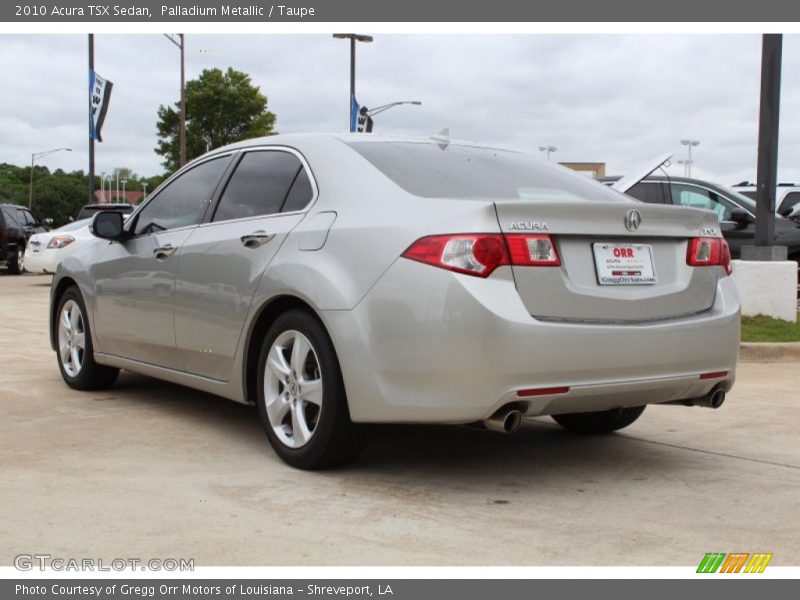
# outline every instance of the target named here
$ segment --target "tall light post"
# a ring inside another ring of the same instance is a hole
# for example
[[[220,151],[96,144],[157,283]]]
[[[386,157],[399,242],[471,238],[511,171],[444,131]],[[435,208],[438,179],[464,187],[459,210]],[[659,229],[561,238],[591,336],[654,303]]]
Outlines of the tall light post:
[[[60,151],[66,151],[71,152],[73,149],[64,147],[65,148],[58,148],[36,153],[32,153],[31,158],[30,183],[29,184],[29,204],[28,208],[32,209],[33,184],[33,178],[35,163],[36,159],[45,157]]]
[[[164,34],[167,39],[180,49],[180,104],[179,127],[179,158],[180,168],[186,164],[186,130],[185,117],[186,113],[185,106],[185,34],[177,34],[177,40],[173,34]]]
[[[691,167],[693,163],[692,158],[692,147],[697,147],[701,141],[689,139],[683,139],[679,142],[688,148],[688,157],[685,162],[686,168],[686,176],[691,178]]]
[[[546,153],[546,158],[549,162],[550,158],[550,153],[555,152],[559,149],[555,146],[551,145],[546,145],[548,146],[539,146],[538,150]]]
[[[677,160],[678,164],[683,165],[684,176],[689,178],[690,174],[690,166],[693,162],[690,160]]]
[[[126,189],[127,179],[122,179],[121,181],[122,187],[122,191],[123,201],[127,201],[126,194]]]
[[[370,43],[374,40],[372,36],[352,33],[339,33],[332,36],[337,39],[350,39],[350,101],[349,105],[350,127],[350,132],[356,132],[357,116],[355,108],[356,101],[355,98],[355,71],[356,65],[355,61],[356,49],[356,42]]]
[[[148,185],[147,181],[142,183],[143,191],[142,201],[146,198],[147,194],[146,195]]]

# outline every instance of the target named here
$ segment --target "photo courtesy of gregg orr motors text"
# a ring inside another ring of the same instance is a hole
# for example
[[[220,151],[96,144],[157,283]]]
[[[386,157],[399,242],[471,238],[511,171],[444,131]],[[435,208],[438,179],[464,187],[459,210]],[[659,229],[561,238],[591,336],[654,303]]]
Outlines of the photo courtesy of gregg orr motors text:
[[[88,585],[58,583],[54,584],[38,585],[15,584],[15,596],[45,596],[49,594],[54,596],[91,597],[114,596],[118,594],[124,596],[134,596],[146,598],[176,596],[265,596],[281,596],[299,594],[310,596],[340,596],[349,597],[353,596],[366,597],[395,595],[389,583],[373,585],[323,585],[311,584],[294,586],[290,585],[250,584],[201,585],[185,583],[181,584],[137,585],[126,584]]]

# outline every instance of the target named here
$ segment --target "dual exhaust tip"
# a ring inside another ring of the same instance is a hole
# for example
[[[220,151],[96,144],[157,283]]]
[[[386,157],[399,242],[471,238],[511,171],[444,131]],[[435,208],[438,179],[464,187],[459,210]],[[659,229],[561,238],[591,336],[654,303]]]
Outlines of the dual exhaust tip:
[[[509,405],[499,409],[490,417],[481,423],[488,430],[506,434],[512,434],[518,431],[522,423],[523,415],[521,411],[514,405]],[[689,406],[698,406],[716,409],[720,408],[723,404],[726,398],[726,392],[722,389],[718,388],[713,390],[708,394],[704,396],[684,401],[679,402]]]

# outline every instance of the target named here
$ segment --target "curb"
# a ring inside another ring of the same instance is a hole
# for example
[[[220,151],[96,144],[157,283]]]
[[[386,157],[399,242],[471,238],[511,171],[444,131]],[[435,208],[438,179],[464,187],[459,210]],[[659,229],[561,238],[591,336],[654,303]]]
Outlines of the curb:
[[[779,362],[800,361],[800,342],[778,343],[743,343],[740,344],[740,353],[739,360],[749,362],[763,362],[774,361]]]

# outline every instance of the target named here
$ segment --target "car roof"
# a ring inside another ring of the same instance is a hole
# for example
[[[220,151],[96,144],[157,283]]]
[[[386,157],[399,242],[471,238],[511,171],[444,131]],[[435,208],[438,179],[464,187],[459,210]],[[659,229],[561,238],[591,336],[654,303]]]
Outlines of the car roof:
[[[446,143],[450,145],[513,152],[519,152],[518,150],[462,140],[453,140],[443,134],[437,134],[429,137],[397,134],[371,133],[332,133],[300,133],[280,134],[249,139],[218,148],[199,158],[209,157],[216,154],[256,147],[273,145],[294,147],[301,151],[306,147],[328,145],[332,142],[348,143],[352,142],[367,143],[389,142],[400,143],[415,143],[438,144]]]

